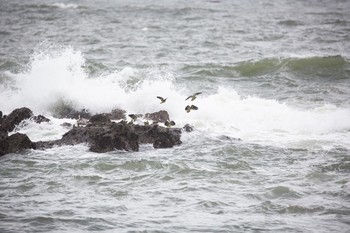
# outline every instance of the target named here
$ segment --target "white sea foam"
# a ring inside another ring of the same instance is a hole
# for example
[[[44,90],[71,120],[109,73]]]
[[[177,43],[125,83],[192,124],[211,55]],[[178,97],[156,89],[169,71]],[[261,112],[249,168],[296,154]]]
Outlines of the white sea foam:
[[[232,88],[218,86],[217,92],[213,94],[203,93],[194,101],[185,101],[186,97],[190,94],[188,89],[177,84],[176,79],[172,73],[154,68],[144,70],[127,67],[121,70],[97,77],[89,77],[83,68],[85,61],[81,53],[71,48],[62,49],[64,50],[35,53],[27,73],[11,74],[16,83],[11,88],[0,85],[0,107],[6,113],[18,107],[26,106],[30,108],[36,113],[44,113],[49,114],[51,110],[60,100],[70,104],[77,109],[87,108],[93,113],[104,112],[117,108],[126,110],[130,113],[143,113],[159,111],[163,109],[168,111],[172,120],[176,121],[178,127],[188,123],[193,125],[200,131],[214,135],[224,135],[241,138],[246,141],[279,145],[289,145],[300,146],[317,144],[326,146],[335,145],[350,147],[350,138],[349,134],[350,124],[350,109],[344,109],[331,105],[305,110],[297,109],[275,100],[264,99],[256,97],[243,97]],[[199,107],[198,111],[185,112],[185,106],[189,104],[193,104]],[[161,104],[155,96],[162,96],[168,98],[165,104]]]
[[[74,9],[78,7],[78,5],[76,4],[72,4],[58,3],[54,3],[53,6],[64,9],[68,9],[70,8]]]

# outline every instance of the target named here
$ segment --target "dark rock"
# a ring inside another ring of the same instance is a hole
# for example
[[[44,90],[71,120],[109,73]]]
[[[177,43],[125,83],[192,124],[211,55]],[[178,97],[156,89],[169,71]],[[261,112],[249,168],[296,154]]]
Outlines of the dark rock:
[[[63,135],[61,139],[52,141],[41,142],[36,142],[35,144],[38,149],[50,148],[56,145],[60,146],[63,145],[74,145],[82,143],[87,143],[90,147],[90,151],[102,153],[114,150],[139,151],[139,144],[148,143],[153,144],[155,148],[169,148],[182,143],[180,139],[181,135],[181,129],[175,128],[166,128],[156,125],[145,126],[141,125],[136,125],[132,123],[127,123],[125,120],[117,123],[113,122],[90,124],[85,127],[74,127],[69,131]]]
[[[67,122],[63,122],[65,123],[59,124],[63,127],[71,128],[72,126],[72,124]]]
[[[35,144],[30,140],[26,134],[16,133],[8,137],[8,139],[10,143],[10,147],[9,149],[11,153],[21,151],[19,150],[26,149],[35,149]]]
[[[15,153],[20,151],[24,149],[36,149],[35,144],[29,139],[27,135],[19,133],[15,133],[15,134],[0,140],[0,156],[11,153]]]
[[[133,122],[134,122],[138,119],[143,117],[143,114],[129,114],[128,116],[130,117]]]
[[[42,115],[40,115],[32,117],[33,121],[39,124],[41,124],[43,122],[50,122],[50,119],[49,119]]]
[[[53,112],[53,116],[57,118],[66,118],[75,119],[84,118],[88,119],[92,116],[91,115],[88,110],[84,109],[78,110],[73,109],[72,107],[64,103],[60,103],[52,110]]]
[[[144,126],[139,125],[135,125],[135,131],[137,135],[138,133],[139,138],[139,142],[140,144],[147,143],[152,143],[155,149],[156,148],[170,148],[176,145],[178,145],[182,143],[180,139],[181,135],[181,130],[177,128],[165,128],[158,125]]]
[[[6,154],[10,153],[9,150],[9,144],[8,137],[0,139],[0,156],[2,156]]]
[[[151,113],[146,113],[145,116],[146,119],[162,123],[166,123],[165,122],[170,120],[168,112],[164,110],[162,110],[157,112]]]
[[[7,117],[2,119],[1,124],[2,128],[7,131],[11,131],[22,121],[26,119],[29,119],[33,114],[31,110],[28,108],[24,107],[22,108],[16,109],[10,113]]]
[[[110,123],[111,121],[109,117],[105,114],[97,114],[95,115],[94,115],[90,118],[89,123],[94,125],[99,124],[103,124]]]
[[[133,151],[139,151],[138,137],[135,133],[119,134],[121,132],[115,131],[108,131],[110,132],[98,134],[94,137],[90,147],[90,151],[101,153],[111,151],[116,149],[120,150]]]
[[[180,139],[181,135],[181,130],[177,129],[167,129],[167,131],[165,132],[159,132],[157,137],[154,143],[153,144],[154,148],[171,148],[182,143]]]
[[[112,120],[125,120],[126,118],[126,114],[125,116],[126,111],[118,109],[113,109],[110,113],[106,113],[107,116]]]
[[[8,135],[7,131],[1,128],[1,125],[0,127],[0,139],[2,139],[8,137]]]
[[[2,119],[3,115],[2,111],[0,111],[0,119]]]
[[[52,147],[56,145],[60,146],[63,145],[74,145],[82,143],[86,143],[90,145],[90,150],[94,152],[105,153],[103,152],[111,151],[116,149],[120,150],[133,151],[138,151],[139,146],[138,141],[138,135],[134,133],[133,124],[128,124],[124,121],[117,123],[112,122],[101,124],[92,124],[85,127],[74,127],[69,131],[63,135],[61,139],[58,140],[42,142],[42,141],[36,143],[37,148],[43,149]]]
[[[224,135],[222,135],[218,137],[220,140],[231,141],[242,141],[242,139],[240,138],[235,138],[230,136]]]

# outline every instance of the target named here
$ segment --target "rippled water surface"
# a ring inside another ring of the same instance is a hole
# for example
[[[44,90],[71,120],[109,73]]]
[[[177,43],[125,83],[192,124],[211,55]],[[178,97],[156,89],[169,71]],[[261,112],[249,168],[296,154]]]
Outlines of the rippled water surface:
[[[142,145],[139,152],[116,151],[100,154],[89,152],[87,145],[65,146],[44,150],[30,150],[0,157],[0,232],[294,232],[349,232],[350,226],[350,42],[350,1],[245,1],[241,0],[151,1],[129,0],[97,1],[79,0],[75,1],[3,0],[0,5],[0,109],[5,115],[19,107],[28,106],[36,114],[43,114],[52,120],[39,125],[28,120],[17,127],[14,132],[26,133],[32,141],[59,139],[68,129],[61,126],[63,122],[75,122],[70,119],[58,119],[53,116],[62,103],[78,110],[83,108],[95,113],[106,112],[116,108],[123,109],[130,113],[145,113],[166,110],[179,128],[188,123],[194,127],[194,132],[182,134],[180,146],[168,149],[153,149],[152,145]],[[203,92],[194,102],[185,101],[188,95],[199,91]],[[187,104],[195,104],[199,109],[190,113],[183,111]],[[169,98],[165,104],[159,105],[158,95]]]

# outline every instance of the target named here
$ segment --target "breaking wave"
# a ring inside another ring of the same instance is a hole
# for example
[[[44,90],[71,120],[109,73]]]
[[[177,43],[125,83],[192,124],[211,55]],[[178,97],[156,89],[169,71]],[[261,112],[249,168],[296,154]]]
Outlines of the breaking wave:
[[[204,75],[208,76],[232,78],[242,76],[250,77],[255,76],[259,76],[281,72],[285,72],[287,71],[293,74],[300,75],[316,76],[342,78],[350,79],[350,61],[339,55],[336,56],[317,57],[295,58],[267,58],[256,61],[252,60],[239,62],[231,65],[224,65],[208,64],[204,66],[187,66],[183,68],[184,71],[196,75]]]
[[[272,99],[265,99],[252,96],[243,97],[232,88],[218,85],[215,93],[204,93],[193,102],[185,100],[191,91],[181,82],[177,82],[175,75],[168,71],[157,68],[139,69],[128,67],[91,78],[85,68],[86,61],[80,52],[69,47],[63,49],[40,52],[34,54],[27,71],[18,74],[6,73],[10,80],[3,80],[0,84],[0,109],[7,113],[18,107],[27,106],[37,113],[51,114],[58,105],[64,103],[78,110],[87,108],[91,113],[106,112],[116,108],[123,109],[130,113],[143,113],[167,110],[172,118],[180,126],[188,123],[193,125],[198,129],[211,135],[226,135],[232,137],[238,137],[248,141],[265,143],[269,142],[278,145],[285,143],[297,147],[307,145],[339,145],[349,147],[350,109],[338,107],[330,104],[312,109],[297,109]],[[286,59],[282,61],[283,65],[277,60],[266,60],[256,63],[241,64],[230,69],[245,73],[260,73],[267,69],[273,69],[285,67],[297,70],[304,70],[311,66],[322,67],[328,66],[333,69],[348,64],[344,58],[338,56],[328,58]],[[187,104],[194,104],[200,109],[187,114],[184,109]],[[168,98],[167,102],[161,105],[156,96],[162,96]]]

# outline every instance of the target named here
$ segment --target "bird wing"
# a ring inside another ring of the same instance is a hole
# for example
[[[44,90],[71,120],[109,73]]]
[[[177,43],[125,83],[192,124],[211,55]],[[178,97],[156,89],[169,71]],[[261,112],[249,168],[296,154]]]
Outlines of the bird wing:
[[[157,98],[163,101],[164,101],[164,98],[159,96],[157,96]]]
[[[188,97],[184,100],[187,100],[193,97],[191,96]]]
[[[195,96],[201,94],[202,94],[202,92],[198,92],[193,95]]]
[[[198,107],[194,105],[191,105],[190,108],[194,110],[198,110]]]

